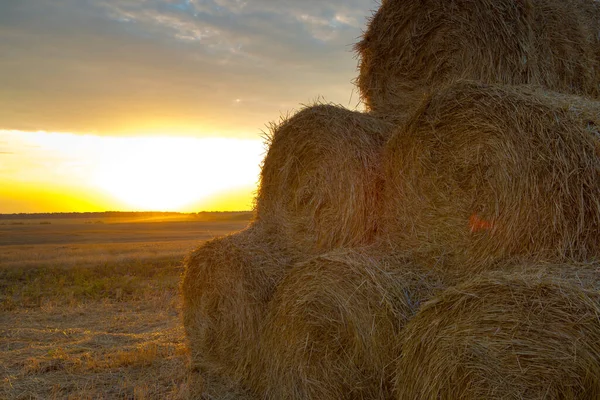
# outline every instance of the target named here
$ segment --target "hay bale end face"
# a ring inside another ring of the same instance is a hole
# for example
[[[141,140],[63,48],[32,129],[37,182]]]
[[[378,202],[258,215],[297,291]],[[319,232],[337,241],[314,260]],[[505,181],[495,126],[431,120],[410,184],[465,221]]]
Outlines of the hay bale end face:
[[[269,150],[264,160],[257,200],[257,217],[260,222],[273,230],[273,234],[283,236],[294,246],[313,253],[325,252],[335,247],[361,245],[372,241],[378,228],[378,213],[382,191],[381,166],[383,147],[393,125],[367,115],[328,105],[319,105],[304,109],[275,128],[272,137]]]
[[[259,226],[255,225],[242,232],[207,242],[188,257],[182,286],[183,298],[183,320],[191,352],[191,368],[200,384],[196,386],[205,393],[212,393],[218,397],[229,395],[239,390],[241,394],[256,361],[255,351],[267,306],[279,281],[295,260],[296,255],[277,242],[275,238],[265,235]]]
[[[480,276],[449,289],[422,307],[403,332],[402,356],[399,360],[395,387],[397,399],[449,400],[454,399],[600,399],[600,354],[597,347],[600,342],[600,296],[599,291],[600,275],[597,265],[578,266],[580,273],[568,273],[574,269],[572,265],[559,267],[568,272],[549,273],[549,266],[543,265],[533,271],[526,269]]]
[[[266,399],[336,399],[348,398],[381,399],[390,398],[394,361],[398,354],[397,339],[404,325],[416,311],[421,301],[431,296],[443,283],[435,280],[403,258],[385,259],[355,250],[337,250],[295,266],[278,287],[264,330],[260,348],[263,373],[254,385]]]
[[[368,108],[378,115],[394,119],[406,119],[428,93],[457,79],[468,79],[489,83],[538,85],[560,92],[600,98],[600,3],[593,0],[507,0],[485,1],[445,0],[384,0],[380,8],[371,20],[362,40],[356,47],[360,60],[360,74],[357,81],[362,97]]]
[[[597,236],[600,231],[600,103],[575,97],[523,88],[463,82],[441,90],[426,101],[407,126],[397,131],[386,146],[386,226],[391,241],[400,247],[418,249],[436,258],[447,256],[454,258],[456,267],[482,269],[498,261],[515,256],[551,260],[588,260],[600,257],[600,243]]]

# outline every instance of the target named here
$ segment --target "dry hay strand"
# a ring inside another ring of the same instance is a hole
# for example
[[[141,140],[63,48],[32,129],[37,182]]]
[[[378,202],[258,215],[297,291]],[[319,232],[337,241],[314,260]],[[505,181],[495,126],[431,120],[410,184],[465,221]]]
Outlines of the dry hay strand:
[[[421,302],[444,285],[435,274],[421,270],[402,257],[386,258],[356,250],[339,249],[295,266],[280,284],[274,297],[260,347],[262,370],[254,385],[264,398],[281,399],[390,399],[395,359],[398,355],[397,337],[405,324],[417,310]]]
[[[270,147],[263,164],[257,202],[257,219],[272,229],[272,234],[283,236],[292,244],[304,251],[320,253],[336,247],[361,245],[372,241],[378,227],[378,213],[382,189],[381,168],[383,146],[393,125],[367,115],[331,105],[318,105],[304,109],[274,128],[270,141]]]
[[[422,306],[418,313],[407,325],[403,333],[402,355],[398,362],[398,373],[395,386],[397,399],[449,400],[460,399],[595,399],[600,397],[600,272],[598,265],[564,265],[552,267],[545,266],[481,275],[448,290]]]
[[[183,320],[191,352],[191,369],[194,373],[194,385],[206,398],[231,398],[233,393],[244,393],[244,383],[252,372],[253,351],[259,339],[260,328],[270,300],[278,283],[297,256],[271,236],[266,235],[257,224],[237,234],[208,241],[188,257],[182,285],[183,299]]]
[[[182,394],[176,399],[195,400],[255,400],[256,398],[251,392],[247,390],[238,382],[237,383],[219,376],[213,375],[206,373],[199,373],[190,369],[186,384]]]
[[[513,257],[543,260],[592,260],[600,255],[600,116],[600,103],[576,97],[532,90],[528,88],[462,82],[441,90],[425,101],[406,127],[398,130],[386,145],[386,227],[390,242],[400,247],[416,249],[436,259],[447,257],[458,268],[486,268],[496,262]]]
[[[492,0],[478,1],[454,0],[384,0],[380,8],[371,20],[361,42],[355,46],[360,58],[360,73],[357,83],[367,108],[378,114],[401,119],[409,116],[425,95],[440,86],[457,79],[467,79],[490,83],[539,85],[555,91],[598,98],[600,94],[600,2],[593,0]]]

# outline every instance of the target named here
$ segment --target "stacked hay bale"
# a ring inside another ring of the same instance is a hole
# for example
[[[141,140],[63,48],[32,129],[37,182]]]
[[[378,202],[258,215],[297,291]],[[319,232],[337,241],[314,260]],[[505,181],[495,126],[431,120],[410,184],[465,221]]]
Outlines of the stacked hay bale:
[[[381,168],[383,148],[393,128],[391,124],[371,116],[330,105],[317,105],[304,109],[275,128],[271,136],[270,147],[263,164],[257,201],[257,220],[272,229],[273,234],[286,237],[292,245],[302,250],[318,253],[340,246],[359,246],[372,242],[378,230],[380,199],[383,185]]]
[[[436,259],[445,255],[453,258],[457,268],[483,269],[499,260],[520,257],[554,260],[570,259],[583,261],[600,256],[600,130],[600,103],[576,97],[522,87],[512,87],[463,82],[439,90],[424,102],[406,127],[399,129],[389,141],[386,148],[387,212],[385,225],[393,243],[403,248],[419,248]]]
[[[385,143],[393,127],[390,123],[370,116],[329,105],[317,105],[303,110],[273,129],[269,150],[262,169],[256,212],[256,221],[245,231],[206,243],[188,258],[182,288],[184,299],[184,322],[191,350],[192,369],[199,373],[192,375],[199,381],[193,385],[217,397],[237,392],[248,393],[244,389],[257,373],[254,367],[257,363],[257,345],[272,296],[284,276],[297,261],[326,252],[336,247],[366,244],[374,240],[378,227],[382,186],[382,156]]]
[[[494,1],[438,0],[384,0],[378,12],[374,15],[362,40],[356,47],[361,59],[359,76],[357,82],[363,99],[368,109],[380,117],[402,121],[409,117],[424,97],[437,88],[457,79],[467,79],[490,83],[539,85],[560,92],[599,98],[600,94],[600,4],[594,0],[498,0]]]
[[[369,113],[351,112],[336,106],[317,105],[301,111],[274,128],[263,167],[256,207],[256,221],[244,232],[209,242],[188,257],[183,285],[185,323],[199,395],[208,398],[336,399],[341,398],[536,398],[546,392],[557,397],[598,397],[600,325],[591,316],[597,315],[599,271],[588,262],[600,255],[600,103],[591,100],[600,98],[600,4],[593,0],[502,0],[477,2],[462,0],[384,0],[358,48],[362,61],[358,83]],[[556,349],[565,353],[564,361],[556,365],[547,355]],[[515,260],[526,260],[536,266],[519,269]],[[565,357],[569,341],[576,358]],[[563,262],[553,268],[541,261]]]
[[[191,353],[191,367],[195,390],[208,395],[224,398],[228,393],[244,393],[244,384],[251,370],[249,366],[256,363],[253,349],[259,338],[259,331],[270,300],[277,285],[287,270],[300,256],[275,237],[266,234],[260,226],[254,225],[239,233],[207,242],[188,257],[182,287],[184,301],[183,318]]]
[[[499,399],[600,399],[600,292],[600,272],[598,264],[569,264],[565,265],[537,265],[520,267],[477,276],[449,289],[422,307],[403,332],[401,355],[395,385],[397,399]]]
[[[395,360],[398,355],[398,343],[395,338],[401,336],[403,327],[417,311],[421,303],[443,289],[446,285],[441,276],[419,267],[407,256],[385,254],[372,249],[340,249],[299,264],[289,271],[278,287],[263,329],[262,339],[259,343],[262,373],[257,375],[255,384],[263,398],[276,399],[384,399],[392,397],[392,379],[395,374]]]

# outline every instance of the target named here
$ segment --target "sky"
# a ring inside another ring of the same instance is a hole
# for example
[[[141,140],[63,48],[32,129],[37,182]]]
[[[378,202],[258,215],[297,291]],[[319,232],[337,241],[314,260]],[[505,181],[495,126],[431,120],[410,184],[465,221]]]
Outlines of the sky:
[[[164,210],[185,211],[250,209],[265,149],[263,138],[267,125],[317,100],[338,103],[350,109],[362,109],[353,81],[357,74],[357,61],[352,48],[365,27],[367,18],[378,5],[375,0],[78,0],[13,0],[0,2],[0,182],[0,213],[123,210]]]

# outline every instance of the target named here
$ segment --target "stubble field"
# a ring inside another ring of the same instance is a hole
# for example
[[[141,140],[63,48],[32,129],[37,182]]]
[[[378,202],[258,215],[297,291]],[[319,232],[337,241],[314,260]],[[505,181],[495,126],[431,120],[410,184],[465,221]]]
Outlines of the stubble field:
[[[188,252],[206,240],[242,229],[247,225],[251,215],[247,213],[220,213],[200,215],[135,216],[131,218],[95,216],[80,218],[54,216],[50,218],[0,219],[0,399],[177,399],[186,397],[187,349],[180,317],[179,283],[183,271],[182,260]]]

